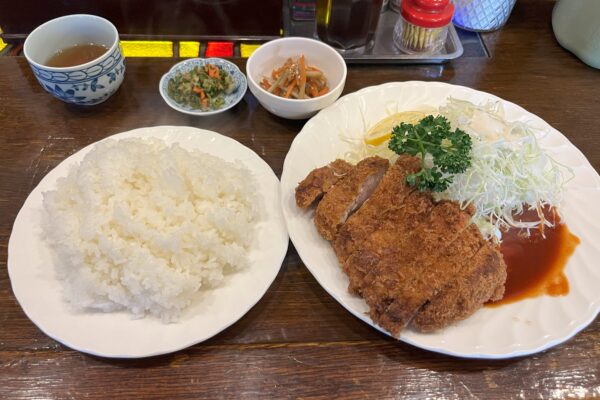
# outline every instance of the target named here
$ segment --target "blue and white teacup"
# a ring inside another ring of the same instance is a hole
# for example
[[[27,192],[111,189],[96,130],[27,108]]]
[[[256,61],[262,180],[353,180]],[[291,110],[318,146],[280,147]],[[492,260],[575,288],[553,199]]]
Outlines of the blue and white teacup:
[[[123,80],[125,72],[125,62],[120,50],[118,32],[114,25],[106,19],[93,15],[78,14],[60,17],[49,21],[36,28],[27,38],[24,45],[24,54],[30,65],[37,79],[44,89],[62,101],[78,105],[95,105],[107,100],[119,87]],[[101,56],[84,64],[68,67],[50,67],[43,65],[58,51],[77,45],[92,44],[105,46],[108,50]]]

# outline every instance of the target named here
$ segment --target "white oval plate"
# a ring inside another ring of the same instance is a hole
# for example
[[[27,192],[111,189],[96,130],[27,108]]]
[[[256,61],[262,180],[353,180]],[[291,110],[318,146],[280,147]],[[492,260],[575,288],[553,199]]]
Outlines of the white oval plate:
[[[576,176],[568,184],[562,209],[568,228],[582,240],[565,269],[570,285],[569,295],[561,297],[542,296],[495,308],[483,308],[466,320],[435,333],[425,334],[408,329],[402,331],[400,340],[428,350],[456,356],[472,358],[506,358],[535,353],[567,340],[594,320],[600,309],[600,269],[596,268],[600,253],[600,209],[600,178],[583,154],[560,133],[538,117],[513,104],[490,94],[464,87],[442,83],[413,81],[369,87],[342,98],[310,120],[296,137],[285,160],[281,181],[283,210],[290,237],[304,263],[322,286],[341,304],[355,316],[383,332],[367,315],[368,307],[364,300],[347,292],[348,279],[340,269],[331,245],[319,236],[312,221],[313,211],[304,212],[296,207],[294,199],[294,188],[312,169],[322,166],[342,156],[351,146],[341,139],[341,135],[352,138],[361,138],[369,127],[387,116],[399,111],[416,109],[426,106],[439,107],[450,96],[479,103],[489,100],[503,102],[507,119],[526,121],[549,132],[541,142],[558,161],[572,168]]]
[[[95,144],[91,144],[68,158],[46,175],[26,200],[15,221],[9,242],[8,255],[8,270],[14,294],[27,316],[47,335],[69,347],[83,352],[106,357],[131,358],[152,356],[177,351],[210,338],[237,321],[259,301],[277,275],[287,250],[288,240],[285,224],[280,208],[279,181],[269,165],[250,149],[232,139],[210,131],[187,127],[162,126],[138,129],[114,135],[106,139],[144,138],[153,137],[162,139],[169,144],[176,143],[187,150],[197,149],[229,161],[238,160],[255,174],[258,184],[258,190],[263,199],[266,215],[257,228],[257,242],[250,254],[251,266],[226,277],[223,285],[203,293],[201,300],[188,308],[177,323],[166,324],[153,317],[133,319],[129,313],[74,312],[62,296],[61,282],[56,280],[50,250],[41,236],[42,192],[55,189],[58,178],[66,176],[70,167],[78,164]]]

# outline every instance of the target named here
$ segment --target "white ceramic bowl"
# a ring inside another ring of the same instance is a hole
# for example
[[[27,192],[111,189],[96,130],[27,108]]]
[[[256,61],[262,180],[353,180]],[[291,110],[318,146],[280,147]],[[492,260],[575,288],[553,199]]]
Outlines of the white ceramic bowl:
[[[246,72],[249,89],[258,100],[262,106],[272,113],[283,118],[292,119],[304,119],[312,116],[322,109],[334,103],[342,93],[345,83],[347,72],[345,61],[337,51],[328,45],[313,39],[298,37],[288,37],[267,42],[254,51],[247,61]],[[321,69],[327,78],[330,90],[327,94],[313,99],[286,99],[272,94],[260,87],[259,83],[264,76],[270,76],[272,70],[280,66],[290,57],[295,58],[299,57],[303,53],[308,64]]]
[[[24,45],[24,54],[37,79],[44,89],[62,101],[79,105],[92,105],[100,103],[108,99],[120,86],[123,80],[125,69],[124,58],[121,53],[118,32],[114,25],[105,19],[94,15],[78,14],[60,17],[49,21],[36,28],[27,38]],[[58,51],[76,45],[91,43],[102,45],[109,49],[103,55],[87,63],[70,67],[57,68],[44,65],[50,57]]]

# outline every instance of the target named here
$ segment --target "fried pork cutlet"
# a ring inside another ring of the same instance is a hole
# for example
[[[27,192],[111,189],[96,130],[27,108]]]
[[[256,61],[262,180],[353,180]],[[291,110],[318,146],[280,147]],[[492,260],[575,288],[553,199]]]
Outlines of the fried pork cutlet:
[[[325,239],[330,241],[334,239],[337,234],[339,228],[354,211],[360,207],[378,185],[389,166],[389,161],[380,157],[374,156],[365,159],[359,162],[355,167],[332,187],[323,197],[316,209],[314,221],[318,231]]]
[[[369,272],[365,259],[389,257],[400,250],[410,245],[411,234],[429,215],[434,206],[433,199],[428,194],[413,190],[398,207],[391,207],[380,215],[374,214],[372,218],[364,219],[364,215],[357,215],[362,209],[355,213],[341,229],[334,246],[343,269],[350,278],[349,291],[353,293],[361,294],[364,276]],[[345,246],[340,246],[343,240]],[[341,261],[345,255],[345,261]],[[374,194],[371,199],[375,199]],[[363,207],[367,207],[366,203]]]
[[[462,235],[470,223],[471,214],[461,209],[456,202],[444,201],[435,205],[425,222],[419,225],[398,248],[383,255],[380,260],[365,276],[361,283],[362,295],[370,308],[369,314],[375,322],[396,336],[411,320],[423,305],[451,280],[458,270],[457,264],[463,259],[463,254],[452,250],[455,241],[469,240],[467,235]]]
[[[314,170],[296,187],[295,196],[297,206],[301,208],[307,208],[322,197],[327,191],[355,167],[351,164],[339,158],[326,166]]]
[[[415,214],[428,213],[433,204],[430,196],[420,195],[411,188],[405,184],[407,174],[416,172],[420,167],[420,161],[415,157],[401,156],[388,170],[378,186],[370,197],[359,210],[354,213],[340,229],[333,246],[339,261],[342,266],[348,257],[359,249],[365,250],[368,243],[372,243],[376,247],[381,247],[382,243],[379,238],[372,236],[380,231],[381,226],[386,220],[385,216],[394,218],[388,225],[400,224],[394,230],[410,230],[411,226],[419,222]],[[417,196],[407,204],[405,200],[413,191]]]
[[[382,178],[370,178],[377,175],[374,160],[369,159],[369,167],[360,163],[327,193],[317,208],[315,223],[323,236],[329,240],[335,239],[332,244],[342,268],[349,278],[349,291],[361,295],[369,306],[369,313],[373,320],[396,337],[412,320],[412,326],[419,330],[428,331],[439,329],[471,315],[486,302],[502,297],[506,278],[506,267],[497,246],[485,240],[475,225],[470,222],[474,210],[469,206],[465,211],[454,201],[434,201],[431,193],[418,191],[406,184],[406,176],[420,169],[420,160],[414,157],[403,155],[391,166]],[[357,211],[348,217],[357,206]]]
[[[412,321],[412,326],[423,332],[430,332],[443,328],[468,317],[483,306],[488,301],[500,300],[503,296],[506,277],[506,266],[497,246],[486,243],[479,250],[474,257],[469,260],[451,282],[427,303],[423,307]]]

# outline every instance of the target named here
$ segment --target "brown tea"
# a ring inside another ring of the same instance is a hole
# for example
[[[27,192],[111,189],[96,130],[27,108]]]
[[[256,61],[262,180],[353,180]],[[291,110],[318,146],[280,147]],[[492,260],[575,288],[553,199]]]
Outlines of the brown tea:
[[[53,56],[51,56],[45,64],[47,67],[55,67],[59,68],[64,67],[69,67],[87,63],[103,55],[108,49],[102,45],[92,44],[80,44],[57,51]]]

